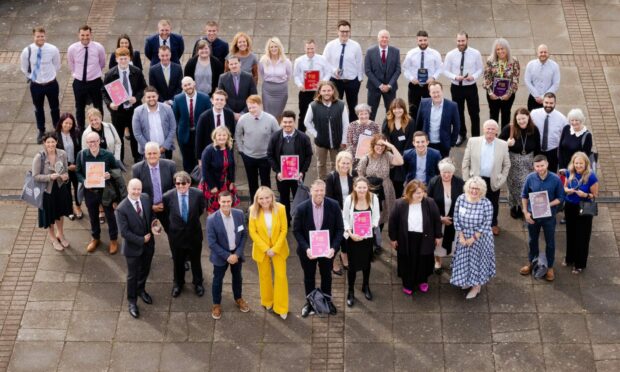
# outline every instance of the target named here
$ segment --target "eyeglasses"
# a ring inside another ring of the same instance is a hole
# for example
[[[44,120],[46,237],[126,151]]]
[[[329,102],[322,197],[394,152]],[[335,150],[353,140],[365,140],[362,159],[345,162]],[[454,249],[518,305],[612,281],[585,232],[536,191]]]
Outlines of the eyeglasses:
[[[99,140],[92,140],[90,141],[86,141],[88,145],[89,144],[94,144],[99,143]]]
[[[180,186],[184,186],[188,184],[187,182],[176,182],[175,185],[179,186],[180,184]]]

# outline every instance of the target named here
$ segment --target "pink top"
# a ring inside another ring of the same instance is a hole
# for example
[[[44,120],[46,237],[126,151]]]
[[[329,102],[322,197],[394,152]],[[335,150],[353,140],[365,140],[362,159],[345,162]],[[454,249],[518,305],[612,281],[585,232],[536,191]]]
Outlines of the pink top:
[[[91,41],[88,45],[87,81],[91,81],[100,78],[102,75],[102,70],[106,65],[105,51],[104,47],[98,42]],[[75,42],[68,48],[67,55],[68,63],[74,79],[82,81],[85,53],[86,50],[84,46],[81,42]]]
[[[288,58],[283,61],[281,60],[274,64],[270,60],[266,61],[262,60],[258,65],[259,75],[263,81],[275,83],[284,83],[288,82],[292,75],[292,64]]]

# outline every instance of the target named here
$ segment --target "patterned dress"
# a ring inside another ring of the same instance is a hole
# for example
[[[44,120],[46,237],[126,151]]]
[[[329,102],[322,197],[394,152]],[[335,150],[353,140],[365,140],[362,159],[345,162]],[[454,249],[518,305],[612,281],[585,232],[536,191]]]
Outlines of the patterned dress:
[[[494,240],[491,229],[493,210],[491,202],[486,197],[475,203],[467,202],[466,195],[462,194],[457,199],[454,212],[454,224],[456,232],[456,249],[452,263],[452,274],[450,283],[457,286],[466,287],[485,284],[496,275],[496,270],[494,246]],[[461,231],[467,240],[476,232],[482,232],[480,239],[476,240],[472,246],[466,247],[459,243],[458,237]]]
[[[349,124],[346,136],[347,149],[351,154],[354,160],[353,167],[355,168],[359,162],[359,159],[356,159],[355,156],[360,135],[363,134],[369,135],[371,136],[380,132],[380,128],[379,124],[375,123],[374,121],[370,121],[365,124],[362,124],[357,120]]]
[[[509,154],[511,165],[509,173],[507,177],[508,195],[508,202],[510,207],[521,207],[521,194],[525,180],[528,174],[534,171],[533,166],[533,160],[534,156],[540,153],[540,134],[538,128],[534,127],[534,133],[530,134],[526,134],[516,138],[513,146],[509,147]],[[499,136],[500,139],[507,141],[511,135],[511,130],[510,126],[506,126],[502,130]]]
[[[357,170],[360,176],[381,178],[385,198],[381,207],[381,215],[379,224],[387,223],[390,213],[394,205],[396,200],[394,188],[392,182],[389,177],[392,159],[393,156],[391,152],[385,152],[376,158],[364,157],[360,162]]]

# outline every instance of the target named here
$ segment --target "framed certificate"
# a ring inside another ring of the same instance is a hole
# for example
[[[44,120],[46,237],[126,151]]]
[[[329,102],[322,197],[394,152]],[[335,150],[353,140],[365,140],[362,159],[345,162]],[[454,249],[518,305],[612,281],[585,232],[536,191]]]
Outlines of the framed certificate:
[[[105,88],[113,103],[118,106],[128,101],[130,97],[128,93],[119,78],[106,85],[105,84]]]
[[[304,72],[304,89],[312,91],[317,89],[320,78],[320,71],[318,70],[308,70]]]
[[[510,79],[496,78],[494,78],[493,82],[492,91],[495,96],[499,97],[503,96],[509,91],[510,87]]]
[[[105,188],[105,162],[86,162],[85,171],[85,176],[86,174],[84,185],[85,188]]]
[[[536,219],[539,218],[551,217],[551,212],[550,203],[547,190],[543,191],[533,192],[528,195],[532,212],[532,218]]]
[[[372,139],[372,135],[361,134],[358,139],[358,141],[355,156],[356,159],[361,159],[365,156],[369,154],[370,150],[370,144]]]
[[[368,238],[372,237],[372,230],[371,211],[362,211],[360,212],[354,212],[353,219],[353,233],[364,238]]]
[[[299,180],[299,155],[283,155],[280,157],[281,175],[282,180]]]
[[[310,245],[311,253],[313,257],[326,257],[329,255],[330,247],[330,239],[329,230],[313,230],[309,231]]]
[[[428,69],[426,68],[419,68],[418,71],[418,80],[420,85],[425,85],[428,79]]]

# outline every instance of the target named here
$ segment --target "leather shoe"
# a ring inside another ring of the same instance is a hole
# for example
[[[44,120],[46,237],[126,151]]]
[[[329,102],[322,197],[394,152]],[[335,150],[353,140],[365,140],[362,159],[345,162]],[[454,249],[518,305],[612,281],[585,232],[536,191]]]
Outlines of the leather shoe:
[[[309,316],[310,315],[314,315],[315,313],[312,307],[309,303],[306,303],[303,307],[301,313],[302,318],[305,318]]]
[[[171,293],[174,298],[178,297],[181,293],[181,288],[177,286],[174,286]]]
[[[363,294],[364,292],[365,297],[368,301],[372,301],[373,300],[373,296],[370,290],[368,284],[367,286],[363,286],[362,288]]]
[[[335,315],[337,314],[337,310],[335,306],[331,300],[329,301],[328,302],[328,306],[330,311],[329,312],[330,315]]]
[[[500,230],[499,226],[492,226],[492,231],[493,235],[498,236],[500,234]]]
[[[545,279],[548,281],[554,281],[555,277],[554,273],[554,269],[552,268],[548,268],[547,272],[545,276]]]
[[[205,291],[203,285],[196,285],[195,288],[195,292],[198,297],[202,297],[204,295]]]
[[[86,249],[88,253],[91,253],[95,251],[100,244],[100,240],[98,239],[91,239],[91,240],[87,246]]]
[[[144,303],[149,304],[149,305],[153,303],[152,297],[145,291],[144,291],[139,294],[140,297]]]
[[[354,305],[355,301],[354,293],[353,292],[349,292],[347,296],[347,298],[346,302],[348,307],[352,307]]]
[[[112,255],[116,254],[118,251],[118,241],[116,240],[111,240],[109,246],[109,254]]]
[[[457,140],[455,144],[456,146],[460,146],[461,145],[465,142],[466,136],[463,136],[459,134]]]
[[[531,273],[532,267],[531,263],[522,267],[519,272],[520,272],[521,275],[529,275]]]
[[[140,315],[138,307],[136,304],[131,304],[130,302],[128,309],[129,307],[129,312],[132,317],[134,318],[138,318]]]

